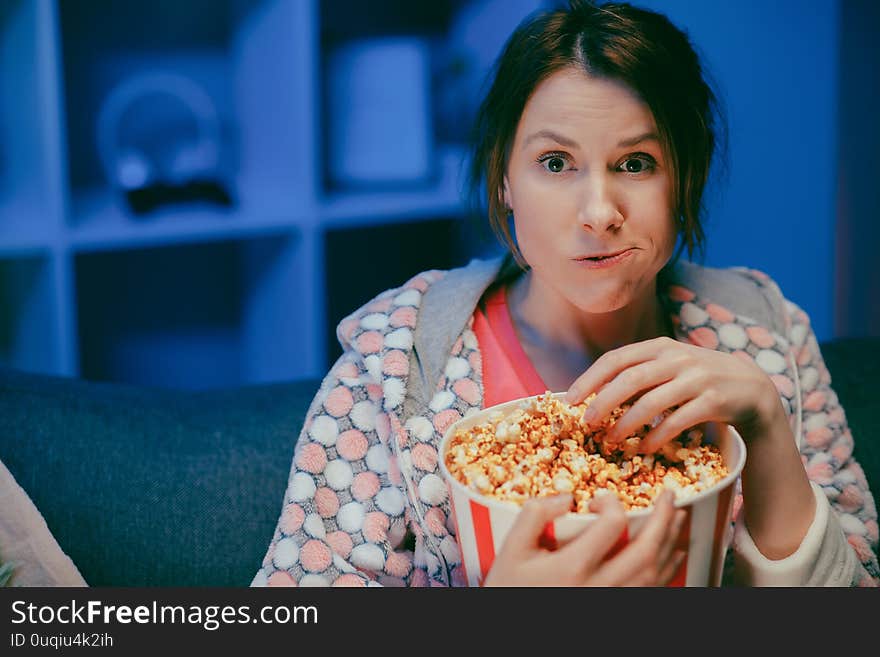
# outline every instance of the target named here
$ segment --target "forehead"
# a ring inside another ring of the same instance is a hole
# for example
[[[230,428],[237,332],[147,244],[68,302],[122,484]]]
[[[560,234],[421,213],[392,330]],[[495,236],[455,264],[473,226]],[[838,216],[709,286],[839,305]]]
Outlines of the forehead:
[[[623,83],[605,78],[594,77],[574,68],[566,68],[552,74],[539,84],[527,102],[519,121],[515,142],[520,142],[534,132],[547,129],[553,130],[579,141],[617,141],[621,138],[633,137],[635,133],[655,131],[657,127],[650,109],[639,96]]]

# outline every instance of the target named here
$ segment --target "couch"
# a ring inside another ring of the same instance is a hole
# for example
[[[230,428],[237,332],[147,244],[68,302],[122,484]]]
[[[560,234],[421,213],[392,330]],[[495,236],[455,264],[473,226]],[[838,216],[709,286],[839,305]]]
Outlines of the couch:
[[[262,561],[280,511],[296,438],[319,381],[302,381],[205,392],[182,392],[35,375],[0,368],[0,458],[42,514],[51,532],[91,586],[247,586]],[[834,387],[846,411],[856,443],[855,455],[862,465],[875,496],[880,492],[880,423],[875,376],[880,370],[880,339],[846,339],[821,345]]]

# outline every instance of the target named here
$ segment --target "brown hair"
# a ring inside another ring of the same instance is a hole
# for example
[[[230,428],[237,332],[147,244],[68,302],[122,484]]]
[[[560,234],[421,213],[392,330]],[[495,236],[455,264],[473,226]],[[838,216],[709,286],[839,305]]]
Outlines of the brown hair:
[[[495,65],[491,86],[480,107],[475,122],[469,184],[473,202],[488,213],[489,222],[498,239],[507,245],[521,267],[526,266],[511,234],[503,190],[509,152],[525,105],[539,83],[562,68],[575,67],[590,75],[623,82],[647,104],[657,124],[662,147],[670,163],[673,182],[673,210],[681,243],[673,261],[687,248],[689,258],[704,250],[705,235],[702,224],[703,196],[716,143],[727,138],[720,106],[704,75],[700,61],[686,34],[660,14],[621,3],[598,5],[589,0],[570,0],[568,8],[531,15],[512,33]]]

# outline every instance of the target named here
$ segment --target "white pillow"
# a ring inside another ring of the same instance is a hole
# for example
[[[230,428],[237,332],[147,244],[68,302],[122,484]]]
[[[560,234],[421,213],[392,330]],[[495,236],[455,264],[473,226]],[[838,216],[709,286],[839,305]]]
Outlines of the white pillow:
[[[0,558],[4,564],[11,563],[14,567],[13,576],[7,585],[29,587],[81,587],[88,586],[73,562],[63,551],[51,533],[44,519],[24,490],[20,487],[4,464],[0,461]]]

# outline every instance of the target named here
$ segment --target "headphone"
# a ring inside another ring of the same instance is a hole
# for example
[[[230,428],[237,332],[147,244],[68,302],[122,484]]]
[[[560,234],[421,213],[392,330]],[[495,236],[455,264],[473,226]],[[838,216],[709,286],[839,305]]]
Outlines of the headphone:
[[[197,177],[215,173],[219,167],[221,143],[221,124],[214,103],[203,89],[190,79],[180,75],[166,72],[152,72],[128,79],[111,90],[100,109],[96,126],[98,152],[107,180],[125,193],[160,183],[183,184]],[[174,136],[187,123],[190,127],[188,135],[175,141]]]

